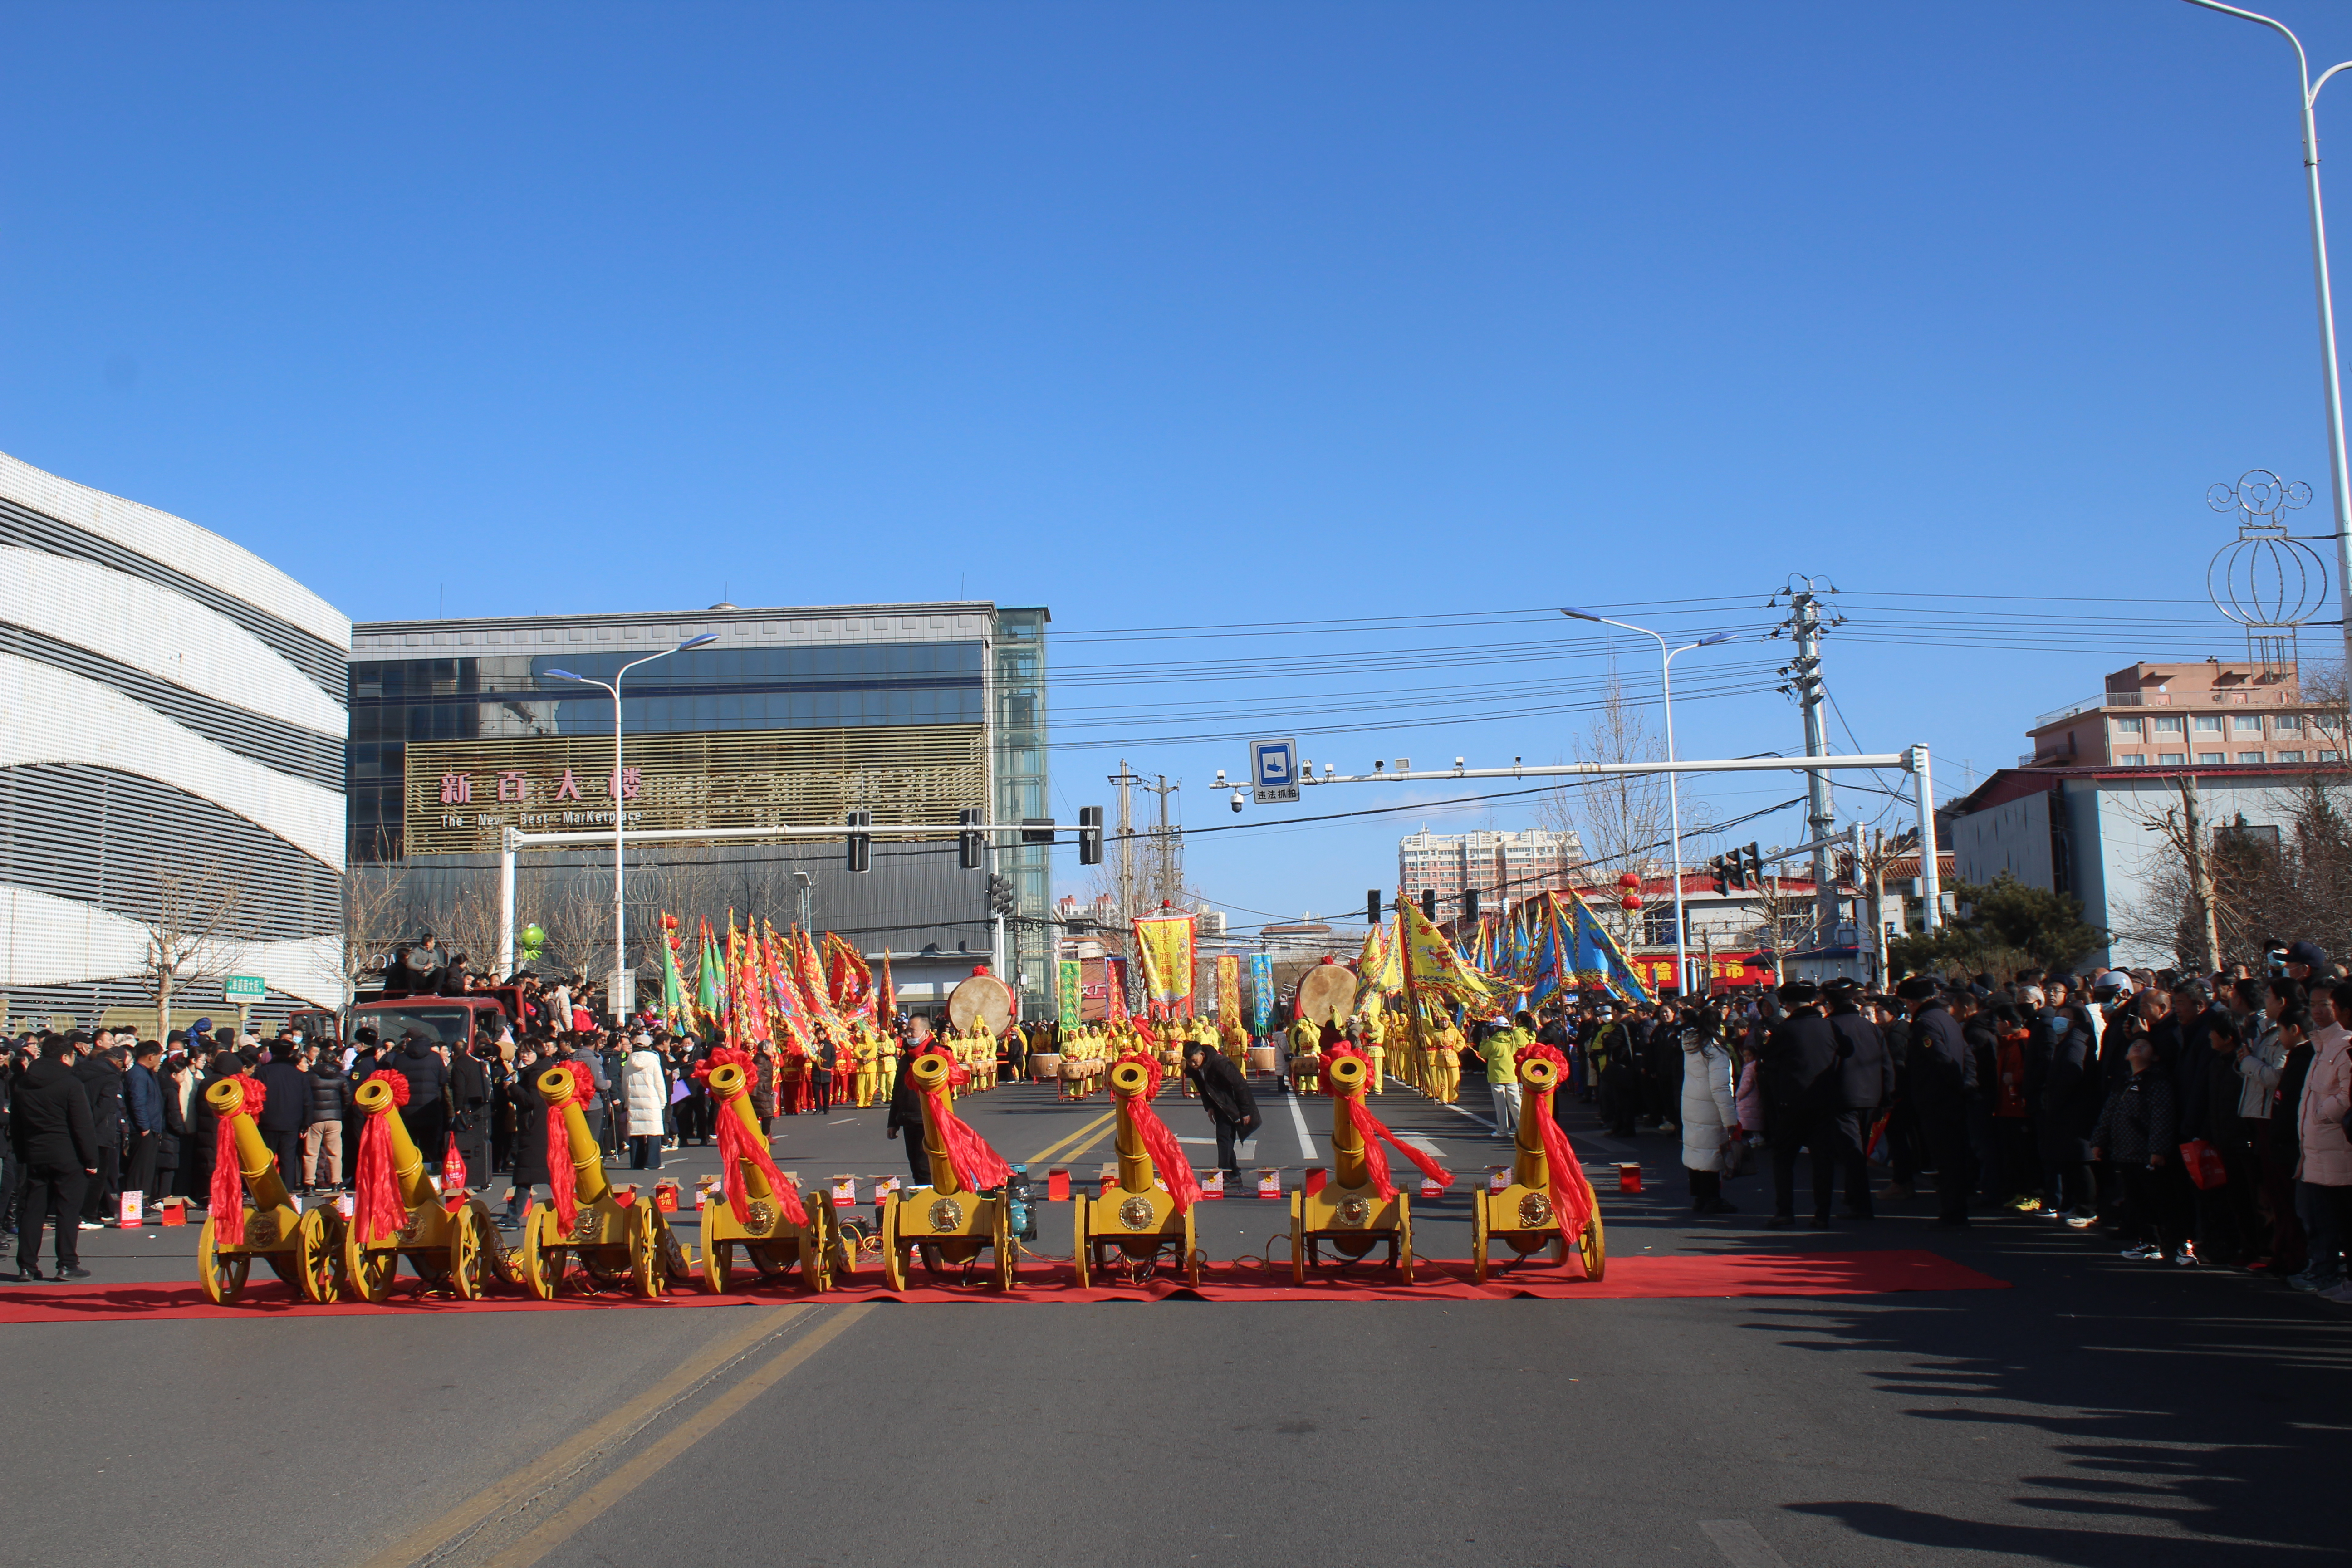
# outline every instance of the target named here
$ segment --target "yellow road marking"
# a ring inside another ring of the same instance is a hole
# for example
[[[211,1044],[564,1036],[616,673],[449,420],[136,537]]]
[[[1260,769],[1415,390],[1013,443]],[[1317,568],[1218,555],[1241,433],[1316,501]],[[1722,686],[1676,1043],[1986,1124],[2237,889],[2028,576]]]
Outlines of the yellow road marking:
[[[406,1568],[449,1542],[469,1534],[484,1521],[570,1471],[599,1447],[632,1430],[648,1416],[809,1310],[804,1304],[771,1309],[745,1309],[751,1320],[740,1331],[711,1344],[642,1394],[517,1471],[365,1560],[360,1568]]]
[[[1048,1146],[1031,1157],[1028,1163],[1034,1165],[1062,1156],[1065,1150],[1084,1138],[1097,1141],[1102,1131],[1117,1119],[1115,1109]]]
[[[726,1422],[873,1308],[865,1304],[839,1308],[833,1317],[796,1339],[763,1365],[730,1385],[726,1391],[653,1444],[604,1478],[544,1523],[492,1559],[488,1568],[530,1568]]]

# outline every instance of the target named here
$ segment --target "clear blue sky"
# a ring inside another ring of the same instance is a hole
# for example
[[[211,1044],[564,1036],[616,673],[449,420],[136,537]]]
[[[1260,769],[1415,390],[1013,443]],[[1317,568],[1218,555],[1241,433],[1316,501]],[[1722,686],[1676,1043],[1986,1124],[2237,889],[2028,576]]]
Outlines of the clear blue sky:
[[[2014,759],[2024,722],[2134,658],[2241,653],[2201,601],[2205,561],[2226,534],[2203,490],[2258,465],[2326,487],[2309,258],[2287,46],[2252,24],[2150,0],[2106,5],[446,6],[83,5],[13,8],[0,138],[0,449],[200,521],[272,559],[358,618],[977,596],[1054,609],[1060,810],[1101,799],[1115,758],[1184,778],[1188,820],[1236,821],[1203,786],[1242,747],[1175,736],[1301,732],[1318,758],[1560,756],[1601,662],[1596,638],[1540,615],[1420,630],[1113,639],[1088,631],[1638,604],[1670,629],[1763,626],[1762,599],[1792,572],[1827,574],[1855,602],[1827,665],[1843,717],[1868,750],[1928,741],[1952,780]],[[1393,876],[1396,820],[1199,840],[1194,879],[1243,911],[1344,908]],[[1765,678],[1782,644],[1686,655],[1685,754],[1793,747],[1797,716]],[[2280,0],[2322,65],[2352,54],[2352,7]],[[2320,113],[2340,202],[2352,177],[2352,87],[2336,85]],[[1695,792],[1723,816],[1795,793],[1753,780]],[[1217,682],[1135,679],[1199,657],[1245,660]],[[1302,812],[1391,803],[1361,789],[1311,796]],[[1795,840],[1793,812],[1738,835]]]

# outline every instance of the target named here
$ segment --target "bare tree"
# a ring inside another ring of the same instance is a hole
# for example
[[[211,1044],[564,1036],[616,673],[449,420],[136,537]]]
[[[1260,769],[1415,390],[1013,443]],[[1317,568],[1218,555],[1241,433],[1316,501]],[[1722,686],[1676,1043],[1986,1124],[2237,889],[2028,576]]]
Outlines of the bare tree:
[[[1667,834],[1669,816],[1664,774],[1615,773],[1579,781],[1550,792],[1538,810],[1538,819],[1547,828],[1577,834],[1588,864],[1595,872],[1652,874],[1664,864],[1660,851]],[[1598,709],[1572,750],[1576,762],[1620,763],[1662,761],[1664,750],[1643,709],[1631,701],[1613,669]],[[1611,905],[1594,910],[1624,951],[1633,952],[1640,934],[1641,914]]]
[[[383,969],[394,942],[404,934],[406,872],[396,865],[350,864],[338,878],[339,922],[336,936],[336,955],[341,1007],[351,1006],[362,979]]]
[[[157,898],[153,917],[138,920],[146,939],[142,968],[154,1000],[159,1037],[171,1029],[173,992],[184,980],[226,976],[233,971],[249,938],[250,925],[242,882],[217,865],[198,870],[161,867],[155,873]]]

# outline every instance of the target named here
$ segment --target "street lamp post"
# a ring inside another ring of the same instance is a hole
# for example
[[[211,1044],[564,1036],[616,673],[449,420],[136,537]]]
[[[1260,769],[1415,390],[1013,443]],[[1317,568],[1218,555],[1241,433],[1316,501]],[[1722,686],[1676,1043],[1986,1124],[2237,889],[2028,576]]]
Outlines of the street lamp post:
[[[659,658],[717,640],[717,633],[706,633],[688,639],[673,647],[622,665],[609,684],[553,667],[545,672],[551,677],[598,687],[612,695],[614,710],[614,753],[610,786],[614,819],[614,962],[608,990],[608,1006],[616,1010],[623,1000],[618,994],[622,975],[627,972],[625,954],[625,893],[624,728],[620,685],[627,671]],[[634,984],[629,1001],[634,1002]]]
[[[1662,695],[1668,763],[1676,761],[1671,703],[1671,661],[1679,653],[1731,640],[1736,633],[1716,633],[1672,649],[1658,632],[1573,607],[1562,607],[1561,613],[1572,618],[1610,626],[1652,637],[1658,644],[1662,657]],[[1687,963],[1687,931],[1685,914],[1679,823],[1678,789],[1679,773],[1668,773],[1673,901],[1676,933],[1677,992],[1686,999],[1692,993]]]
[[[2352,476],[2347,476],[2342,400],[2314,112],[2316,97],[2328,79],[2352,64],[2351,60],[2333,66],[2315,81],[2310,79],[2308,57],[2298,36],[2276,19],[2213,0],[2186,0],[2189,5],[2263,25],[2284,36],[2294,48],[2297,58],[2299,105],[2315,265],[2328,451],[2331,471],[2340,601],[2343,610],[2347,668],[2352,668]]]

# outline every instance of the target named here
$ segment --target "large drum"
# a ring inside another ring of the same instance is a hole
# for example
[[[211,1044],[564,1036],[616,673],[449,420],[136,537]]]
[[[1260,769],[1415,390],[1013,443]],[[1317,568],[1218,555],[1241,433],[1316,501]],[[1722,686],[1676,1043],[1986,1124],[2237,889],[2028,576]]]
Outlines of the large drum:
[[[1268,1046],[1252,1046],[1248,1051],[1248,1068],[1253,1073],[1275,1074],[1279,1070],[1278,1053],[1276,1047]]]
[[[992,1034],[1001,1038],[1009,1027],[1014,1016],[1011,990],[992,974],[975,974],[959,984],[950,997],[948,1007],[950,1021],[960,1030],[967,1030],[975,1019],[984,1020]]]
[[[1299,984],[1297,997],[1298,1013],[1319,1026],[1343,1020],[1353,1013],[1358,990],[1357,976],[1342,964],[1322,963],[1307,970]]]
[[[1043,1082],[1059,1080],[1063,1058],[1059,1052],[1033,1052],[1030,1061],[1033,1080]]]

